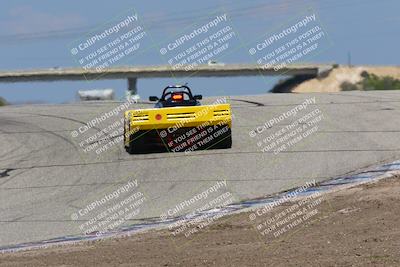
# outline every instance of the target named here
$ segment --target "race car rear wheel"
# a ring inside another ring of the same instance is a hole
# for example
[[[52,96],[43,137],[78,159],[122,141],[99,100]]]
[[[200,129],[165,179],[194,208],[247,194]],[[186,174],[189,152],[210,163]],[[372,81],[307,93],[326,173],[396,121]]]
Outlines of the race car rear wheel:
[[[221,141],[217,144],[217,148],[225,149],[233,147],[232,146],[232,137],[230,136]]]
[[[127,152],[130,154],[134,154],[143,153],[146,151],[145,148],[145,137],[143,132],[141,131],[137,132],[137,133],[130,135],[129,140],[129,144],[127,148]]]
[[[215,147],[216,148],[224,149],[231,148],[232,146],[232,141],[231,130],[230,128],[222,138],[224,138],[218,142]]]

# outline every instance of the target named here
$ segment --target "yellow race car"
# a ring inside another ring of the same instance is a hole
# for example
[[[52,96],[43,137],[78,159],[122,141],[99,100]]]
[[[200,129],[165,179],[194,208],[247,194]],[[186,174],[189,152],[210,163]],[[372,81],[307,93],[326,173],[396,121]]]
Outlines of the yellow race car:
[[[129,110],[125,112],[124,143],[127,152],[131,154],[159,151],[180,152],[185,152],[187,153],[192,151],[213,148],[231,148],[232,144],[231,129],[231,109],[229,104],[218,101],[210,105],[206,105],[202,106],[199,101],[203,97],[200,95],[193,95],[189,87],[185,85],[176,85],[172,86],[167,86],[163,91],[161,98],[154,96],[149,97],[149,101],[157,101],[154,108],[148,109]]]

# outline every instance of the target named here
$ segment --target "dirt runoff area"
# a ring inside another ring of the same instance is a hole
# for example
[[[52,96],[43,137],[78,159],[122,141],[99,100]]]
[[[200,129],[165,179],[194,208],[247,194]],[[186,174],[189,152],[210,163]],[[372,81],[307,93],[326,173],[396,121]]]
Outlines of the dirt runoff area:
[[[88,242],[70,246],[65,246],[14,253],[0,254],[0,266],[400,266],[400,177],[396,176],[374,183],[361,185],[327,194],[316,193],[293,202],[280,203],[277,207],[266,206],[248,213],[243,213],[221,218],[208,225],[202,225],[202,229],[192,235],[185,236],[184,234],[174,236],[170,230],[153,231],[122,238]]]

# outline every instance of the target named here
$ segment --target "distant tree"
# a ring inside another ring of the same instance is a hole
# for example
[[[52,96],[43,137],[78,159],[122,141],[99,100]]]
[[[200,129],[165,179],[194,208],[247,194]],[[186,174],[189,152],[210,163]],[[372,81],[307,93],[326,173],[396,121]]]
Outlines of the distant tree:
[[[381,77],[374,74],[370,74],[364,71],[361,75],[362,75],[363,79],[360,83],[361,86],[363,90],[400,90],[400,80],[394,78],[389,76],[385,76]]]
[[[0,97],[0,106],[3,106],[8,104],[6,100],[4,98]]]
[[[365,71],[364,70],[361,74],[362,80],[359,82],[355,83],[347,82],[348,81],[343,82],[340,86],[342,90],[342,91],[363,90],[367,91],[368,90],[400,90],[400,80],[394,78],[389,76],[378,76],[374,74],[371,74]]]

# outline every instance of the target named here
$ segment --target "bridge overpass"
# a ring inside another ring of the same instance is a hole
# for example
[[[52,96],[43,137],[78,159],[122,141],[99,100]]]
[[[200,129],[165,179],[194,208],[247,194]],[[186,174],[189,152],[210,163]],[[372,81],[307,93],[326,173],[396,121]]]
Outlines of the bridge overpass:
[[[292,76],[306,76],[315,77],[333,68],[333,64],[295,64],[286,66],[278,69],[274,66],[266,68],[256,64],[215,64],[211,65],[205,64],[189,69],[180,68],[174,70],[171,65],[148,66],[126,66],[107,68],[100,71],[95,69],[71,68],[54,68],[10,71],[0,71],[0,82],[22,82],[45,81],[76,80],[120,79],[127,79],[128,83],[128,89],[132,95],[137,94],[137,88],[136,84],[138,78],[189,77],[217,77],[240,76],[256,76],[260,75],[267,76],[287,75]]]

